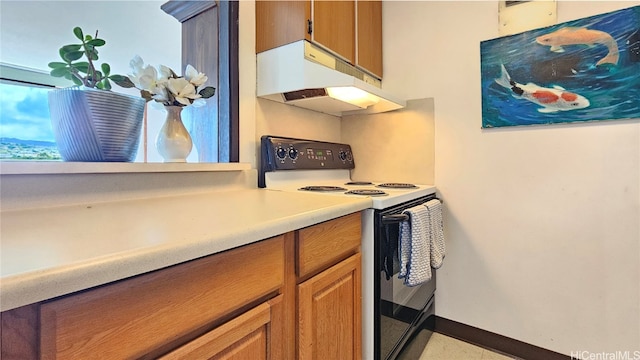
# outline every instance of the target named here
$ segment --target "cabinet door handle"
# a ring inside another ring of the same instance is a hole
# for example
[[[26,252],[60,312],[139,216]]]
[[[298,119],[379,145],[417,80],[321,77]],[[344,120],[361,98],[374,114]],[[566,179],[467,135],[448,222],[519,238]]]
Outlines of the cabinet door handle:
[[[307,21],[307,27],[308,25],[307,31],[309,35],[311,35],[313,30],[312,26],[312,22],[309,18]]]

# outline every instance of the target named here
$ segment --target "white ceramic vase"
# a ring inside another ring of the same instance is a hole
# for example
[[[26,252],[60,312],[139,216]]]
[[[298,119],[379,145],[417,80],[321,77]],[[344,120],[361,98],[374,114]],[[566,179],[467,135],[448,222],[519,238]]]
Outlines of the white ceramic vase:
[[[156,147],[158,152],[163,158],[165,163],[172,162],[185,162],[191,151],[193,145],[191,137],[184,125],[182,121],[181,114],[183,107],[177,106],[165,106],[167,113],[166,119],[156,139]]]

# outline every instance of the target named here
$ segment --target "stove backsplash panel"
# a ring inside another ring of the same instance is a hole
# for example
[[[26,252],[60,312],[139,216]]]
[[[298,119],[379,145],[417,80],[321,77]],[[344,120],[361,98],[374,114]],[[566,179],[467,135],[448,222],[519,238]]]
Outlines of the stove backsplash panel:
[[[350,145],[357,164],[350,174],[353,180],[381,182],[402,182],[422,184],[434,184],[434,165],[435,161],[434,140],[435,129],[434,118],[434,98],[429,98],[407,101],[407,107],[403,109],[384,113],[368,115],[356,115],[343,117],[341,125],[342,142]]]

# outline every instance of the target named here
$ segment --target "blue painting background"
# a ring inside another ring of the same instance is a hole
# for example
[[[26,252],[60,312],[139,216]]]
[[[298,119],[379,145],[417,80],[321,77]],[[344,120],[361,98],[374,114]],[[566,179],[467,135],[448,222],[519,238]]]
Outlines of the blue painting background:
[[[640,5],[630,8],[564,23],[518,34],[481,42],[482,128],[496,127],[635,118],[640,118],[640,59],[630,50],[635,46],[639,46],[637,42],[640,35]],[[537,111],[541,106],[524,99],[514,98],[509,90],[494,82],[501,75],[501,63],[505,66],[511,78],[518,83],[525,84],[531,82],[543,87],[560,86],[570,92],[582,95],[590,101],[590,106],[582,109],[544,113]],[[608,50],[606,46],[599,44],[590,47],[586,45],[565,45],[563,53],[551,52],[550,47],[537,44],[535,38],[568,26],[573,27],[584,27],[609,33],[617,41],[620,57],[617,65],[603,64],[596,67],[596,62],[607,55]]]

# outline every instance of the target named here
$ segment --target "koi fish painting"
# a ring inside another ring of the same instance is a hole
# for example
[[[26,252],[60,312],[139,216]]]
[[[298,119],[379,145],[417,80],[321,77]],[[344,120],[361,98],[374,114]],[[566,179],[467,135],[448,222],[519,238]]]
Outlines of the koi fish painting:
[[[560,111],[566,111],[588,107],[590,104],[588,100],[582,96],[568,91],[561,87],[556,85],[552,88],[544,88],[532,83],[524,85],[516,82],[511,79],[504,65],[501,66],[502,72],[500,78],[496,79],[496,83],[512,91],[512,96],[516,98],[525,99],[541,106],[537,110],[542,113],[548,113]]]
[[[482,127],[487,128],[510,126],[532,125],[640,118],[640,58],[638,54],[638,36],[640,29],[640,5],[624,9],[491,40],[481,41]]]
[[[619,52],[616,40],[611,35],[606,32],[584,28],[569,27],[565,27],[553,32],[537,37],[536,41],[538,44],[550,46],[552,51],[561,53],[565,51],[563,46],[568,45],[584,45],[593,46],[596,44],[601,44],[606,46],[608,51],[607,55],[595,64],[600,65],[608,63],[617,65],[619,58]]]

